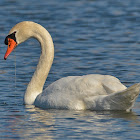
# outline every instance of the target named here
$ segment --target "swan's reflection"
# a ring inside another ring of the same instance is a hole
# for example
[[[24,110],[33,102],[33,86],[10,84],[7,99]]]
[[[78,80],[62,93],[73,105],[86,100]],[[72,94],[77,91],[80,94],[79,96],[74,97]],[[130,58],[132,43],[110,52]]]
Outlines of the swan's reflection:
[[[38,108],[36,108],[32,105],[27,105],[29,106],[25,106],[26,110],[29,114],[28,116],[27,114],[27,120],[28,120],[25,124],[25,126],[28,128],[24,130],[23,137],[29,138],[42,139],[53,139],[53,134],[51,133],[55,131],[54,124],[55,126],[55,120],[54,115],[56,114],[52,113],[51,113],[47,111],[42,110]]]
[[[20,138],[29,139],[53,139],[60,138],[58,139],[65,138],[75,139],[77,138],[81,139],[85,137],[85,138],[96,136],[96,138],[106,139],[106,135],[112,136],[112,133],[119,133],[123,132],[124,129],[137,127],[140,123],[138,115],[133,112],[129,112],[129,113],[121,111],[87,111],[89,110],[84,111],[80,111],[60,110],[44,110],[37,108],[32,105],[27,105],[29,106],[25,106],[24,115],[19,116],[15,116],[14,120],[11,124],[11,128],[16,137]],[[122,124],[125,122],[125,125]],[[137,129],[135,128],[136,129],[131,129],[133,130]]]

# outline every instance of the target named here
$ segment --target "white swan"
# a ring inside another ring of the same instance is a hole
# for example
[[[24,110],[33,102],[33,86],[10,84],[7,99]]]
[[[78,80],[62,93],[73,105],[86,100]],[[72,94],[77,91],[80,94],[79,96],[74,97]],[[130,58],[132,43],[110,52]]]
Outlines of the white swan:
[[[85,109],[96,110],[124,110],[129,111],[132,107],[135,101],[139,94],[140,88],[140,84],[136,84],[128,88],[127,88],[116,78],[112,76],[106,75],[95,75],[75,76],[71,76],[60,79],[50,85],[43,91],[43,87],[51,67],[53,61],[54,55],[54,48],[52,39],[50,35],[46,29],[40,25],[36,23],[29,21],[26,21],[19,23],[12,28],[9,33],[5,40],[5,44],[9,46],[4,57],[5,60],[16,46],[21,43],[32,37],[36,38],[40,43],[42,48],[40,59],[35,72],[32,78],[27,87],[24,97],[24,104],[34,104],[35,106],[47,109],[49,108],[62,109],[85,110]]]

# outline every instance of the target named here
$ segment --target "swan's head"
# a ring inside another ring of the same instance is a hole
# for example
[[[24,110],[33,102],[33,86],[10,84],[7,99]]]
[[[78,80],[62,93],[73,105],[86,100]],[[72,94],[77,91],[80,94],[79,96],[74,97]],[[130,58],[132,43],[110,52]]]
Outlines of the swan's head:
[[[3,42],[7,45],[8,45],[7,51],[6,52],[4,57],[5,61],[10,54],[16,47],[17,45],[25,41],[29,38],[32,37],[32,30],[31,30],[33,26],[35,23],[33,22],[27,21],[23,21],[25,22],[21,22],[15,25],[10,31],[8,35],[5,39],[5,42]]]

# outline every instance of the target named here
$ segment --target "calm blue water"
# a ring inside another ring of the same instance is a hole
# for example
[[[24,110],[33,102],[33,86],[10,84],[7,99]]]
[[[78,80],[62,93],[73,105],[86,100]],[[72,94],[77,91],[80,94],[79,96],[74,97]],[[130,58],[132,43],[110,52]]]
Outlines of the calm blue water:
[[[140,139],[140,97],[137,99],[136,104],[132,112],[128,113],[124,112],[110,112],[106,111],[102,112],[86,111],[53,110],[44,110],[30,106],[23,106],[23,95],[27,85],[36,67],[40,53],[39,43],[35,40],[31,39],[17,47],[15,52],[12,53],[6,61],[3,58],[7,48],[3,42],[10,29],[17,23],[26,20],[30,20],[38,23],[44,26],[49,31],[53,38],[55,47],[55,59],[45,86],[46,87],[51,83],[60,78],[71,75],[97,74],[95,73],[112,75],[117,77],[127,86],[140,82],[140,78],[139,74],[140,70],[140,4],[140,0],[129,0],[125,1],[119,0],[115,1],[111,0],[46,0],[0,0],[0,73],[0,139],[26,139],[38,139],[58,139],[62,140],[71,139],[117,140],[136,140]],[[16,67],[16,77],[15,74],[15,65]]]

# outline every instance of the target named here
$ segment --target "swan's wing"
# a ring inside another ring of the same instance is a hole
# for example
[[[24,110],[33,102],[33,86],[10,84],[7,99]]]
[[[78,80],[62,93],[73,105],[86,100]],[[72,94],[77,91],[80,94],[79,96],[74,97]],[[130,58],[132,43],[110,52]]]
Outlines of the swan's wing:
[[[119,79],[113,76],[108,75],[104,75],[104,77],[102,81],[101,81],[103,86],[106,91],[107,95],[108,94],[121,91],[126,89],[127,87],[122,84]]]
[[[103,82],[105,77],[102,75],[86,75],[84,76],[71,76],[60,79],[56,81],[47,87],[43,93],[44,94],[58,94],[58,92],[64,95],[75,95],[77,97],[82,95],[83,96],[91,96],[104,95],[108,94],[106,92],[107,87],[110,85],[104,85],[104,83]],[[106,86],[106,89],[105,88]],[[110,90],[111,92],[111,89]]]
[[[57,92],[57,91],[66,92],[66,93],[69,92],[75,94],[86,95],[90,96],[89,95],[95,96],[102,95],[107,95],[111,93],[118,92],[123,90],[127,88],[120,82],[120,80],[115,77],[108,75],[90,74],[92,75],[76,76],[71,76],[60,79],[50,85],[46,90],[50,92],[52,91]]]

